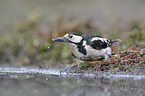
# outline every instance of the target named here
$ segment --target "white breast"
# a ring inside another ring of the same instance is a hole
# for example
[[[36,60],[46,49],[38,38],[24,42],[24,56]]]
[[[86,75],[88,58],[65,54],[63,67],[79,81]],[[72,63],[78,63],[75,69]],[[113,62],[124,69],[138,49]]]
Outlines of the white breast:
[[[91,46],[87,45],[85,47],[87,51],[87,56],[86,54],[85,58],[90,58],[95,60],[96,59],[100,57],[105,57],[106,59],[106,55],[108,59],[108,55],[111,55],[111,49],[112,48],[108,47],[104,49],[99,50],[93,49],[92,50]]]
[[[70,47],[71,51],[75,56],[76,58],[81,59],[79,58],[84,57],[84,54],[80,53],[78,50],[77,45],[76,45],[72,43],[71,44],[69,43],[64,43]]]

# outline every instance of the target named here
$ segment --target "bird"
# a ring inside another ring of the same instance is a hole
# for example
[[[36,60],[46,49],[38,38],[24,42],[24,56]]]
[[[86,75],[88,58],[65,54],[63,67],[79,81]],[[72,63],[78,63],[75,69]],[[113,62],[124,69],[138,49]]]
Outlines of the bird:
[[[118,39],[113,40],[105,38],[100,36],[94,35],[86,35],[82,36],[81,34],[75,32],[71,32],[66,34],[62,37],[59,37],[52,39],[54,41],[61,42],[65,43],[68,47],[70,47],[72,55],[76,58],[81,60],[84,61],[91,61],[104,60],[104,61],[108,60],[112,53],[112,47],[111,47],[114,42],[119,42],[122,40]]]

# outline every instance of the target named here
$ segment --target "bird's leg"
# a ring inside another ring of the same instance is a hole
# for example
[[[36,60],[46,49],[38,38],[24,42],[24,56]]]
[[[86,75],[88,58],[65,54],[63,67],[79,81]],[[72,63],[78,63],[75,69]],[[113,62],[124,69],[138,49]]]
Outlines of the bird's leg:
[[[109,57],[108,54],[105,54],[104,59],[104,61],[107,61]]]
[[[104,60],[102,61],[106,61],[105,62],[110,59],[111,55],[105,54],[104,56]]]

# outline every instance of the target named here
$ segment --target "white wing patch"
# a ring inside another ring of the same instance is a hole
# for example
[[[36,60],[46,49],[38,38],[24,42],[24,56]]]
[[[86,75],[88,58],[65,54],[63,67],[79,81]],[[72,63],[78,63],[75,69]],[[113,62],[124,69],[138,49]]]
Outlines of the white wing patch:
[[[102,42],[106,41],[104,42],[108,43],[108,39],[110,41],[109,39],[97,37],[93,37],[95,38],[92,38],[91,42],[97,40],[101,40]]]

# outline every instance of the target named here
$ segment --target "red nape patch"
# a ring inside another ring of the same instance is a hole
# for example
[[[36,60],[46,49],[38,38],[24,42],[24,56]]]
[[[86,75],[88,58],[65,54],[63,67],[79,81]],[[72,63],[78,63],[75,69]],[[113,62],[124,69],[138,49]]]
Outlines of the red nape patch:
[[[111,47],[111,51],[114,51],[114,49],[115,48]]]

